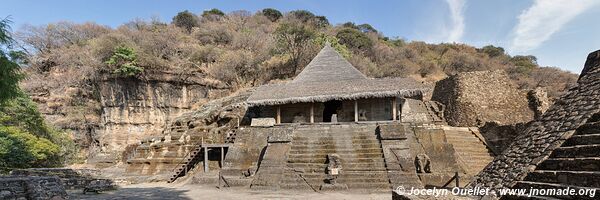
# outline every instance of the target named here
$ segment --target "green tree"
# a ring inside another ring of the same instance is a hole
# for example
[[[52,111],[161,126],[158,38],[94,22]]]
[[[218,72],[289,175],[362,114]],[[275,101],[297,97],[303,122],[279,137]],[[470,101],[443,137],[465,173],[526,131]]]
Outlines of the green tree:
[[[340,26],[347,28],[359,29],[358,28],[358,27],[355,23],[351,22],[347,22],[345,23],[344,23]]]
[[[217,20],[225,16],[225,13],[218,9],[214,8],[212,9],[203,11],[202,16],[201,14],[202,18],[210,20]]]
[[[0,167],[5,168],[17,168],[40,167],[47,167],[58,166],[59,164],[55,163],[55,159],[59,159],[60,147],[49,140],[44,138],[40,138],[18,127],[12,126],[2,126],[0,128],[0,158],[1,162]]]
[[[112,68],[116,68],[113,73],[118,74],[125,76],[133,76],[143,72],[143,68],[138,66],[137,65],[137,55],[134,49],[130,47],[123,46],[119,46],[115,48],[112,56],[104,62]]]
[[[327,43],[329,43],[331,47],[332,47],[345,58],[347,59],[351,57],[351,53],[346,46],[340,43],[338,38],[331,36],[326,35],[324,34],[320,34],[319,36],[314,39],[314,41],[317,45],[321,47],[325,45]]]
[[[488,54],[489,57],[495,57],[503,55],[505,55],[505,50],[501,47],[497,47],[492,45],[488,45],[483,47],[479,50],[482,52]]]
[[[193,27],[198,27],[199,24],[198,17],[192,13],[187,10],[180,12],[174,17],[173,16],[172,24],[173,24],[178,27],[185,29],[188,33],[190,33]]]
[[[304,23],[308,23],[316,27],[324,27],[328,25],[329,25],[329,23],[328,19],[324,16],[317,16],[311,12],[306,10],[295,10],[290,12],[290,14],[296,18]]]
[[[6,18],[0,21],[0,105],[9,100],[16,97],[20,94],[20,90],[18,84],[21,79],[23,79],[23,75],[20,71],[19,59],[23,52],[17,52],[8,50],[14,42],[10,32],[10,25],[11,21]]]
[[[373,41],[364,33],[358,30],[350,28],[344,28],[337,33],[336,36],[340,41],[343,44],[349,48],[365,52],[371,50],[373,46]]]
[[[524,55],[519,55],[512,57],[510,60],[516,68],[516,71],[520,73],[527,74],[537,67],[538,66],[536,57],[532,55],[522,56]]]
[[[283,52],[289,55],[291,60],[292,68],[291,73],[295,74],[300,67],[300,59],[303,57],[306,50],[309,46],[309,42],[314,39],[315,35],[316,35],[314,31],[308,27],[304,25],[295,23],[283,23],[279,25],[276,31],[276,37],[278,45]]]
[[[377,33],[378,31],[373,27],[369,24],[365,24],[367,23],[359,25],[358,24],[357,29],[364,33]]]
[[[277,21],[279,19],[283,16],[281,12],[275,9],[271,8],[267,8],[262,10],[262,14],[266,17],[273,22]]]

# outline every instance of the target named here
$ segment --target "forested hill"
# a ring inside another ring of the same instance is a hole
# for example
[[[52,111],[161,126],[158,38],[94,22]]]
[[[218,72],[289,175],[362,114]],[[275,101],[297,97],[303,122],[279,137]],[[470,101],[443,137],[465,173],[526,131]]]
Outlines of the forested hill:
[[[102,135],[121,134],[107,129],[102,129],[106,124],[101,120],[110,116],[102,99],[111,98],[125,101],[123,96],[101,96],[98,86],[106,76],[117,77],[121,82],[110,82],[117,88],[140,83],[154,81],[158,88],[185,83],[191,77],[194,83],[220,90],[233,91],[293,77],[313,58],[325,42],[329,42],[358,69],[370,77],[405,76],[428,82],[434,82],[452,74],[460,72],[503,69],[523,89],[546,87],[551,98],[556,97],[577,79],[576,75],[551,67],[539,67],[534,56],[507,55],[501,47],[488,46],[477,48],[463,44],[434,44],[387,37],[369,24],[330,24],[326,17],[302,10],[283,13],[273,9],[267,9],[254,13],[243,11],[224,13],[216,8],[197,14],[186,11],[180,12],[169,22],[136,19],[115,28],[90,22],[86,23],[57,22],[41,26],[25,26],[12,33],[7,19],[0,21],[0,87],[0,174],[14,168],[43,167],[60,166],[96,153],[86,150],[95,147],[104,150],[107,141],[102,140]],[[132,104],[148,100],[144,95],[131,92]],[[209,100],[223,95],[212,94],[208,89],[197,88]],[[165,105],[158,105],[142,108],[160,113]],[[122,107],[129,102],[115,102],[113,107]],[[133,88],[145,91],[149,88]],[[124,125],[138,123],[130,121]]]
[[[325,41],[330,41],[353,65],[370,77],[407,76],[426,81],[435,81],[458,72],[503,69],[523,88],[547,87],[550,96],[555,97],[570,83],[576,81],[576,75],[553,67],[542,67],[538,65],[535,56],[507,55],[502,47],[487,46],[478,48],[463,44],[450,43],[434,44],[387,37],[368,24],[355,24],[351,22],[335,25],[329,23],[326,17],[316,15],[308,11],[300,10],[283,13],[273,9],[265,9],[259,12],[237,11],[226,14],[216,8],[197,14],[187,11],[180,12],[168,22],[135,19],[114,29],[91,22],[82,24],[59,22],[41,26],[26,26],[18,31],[17,36],[24,46],[28,48],[30,65],[32,69],[31,77],[58,67],[71,74],[65,77],[76,80],[59,80],[71,82],[99,71],[107,71],[127,76],[136,76],[148,70],[188,71],[197,70],[234,88],[256,86],[272,80],[292,77],[302,69],[318,51]]]

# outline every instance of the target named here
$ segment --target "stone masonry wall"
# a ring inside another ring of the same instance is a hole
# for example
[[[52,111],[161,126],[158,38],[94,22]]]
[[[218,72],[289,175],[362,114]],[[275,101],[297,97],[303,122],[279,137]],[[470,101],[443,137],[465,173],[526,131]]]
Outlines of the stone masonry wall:
[[[24,199],[35,200],[58,199],[68,199],[68,195],[65,190],[59,178],[55,176],[51,177],[39,177],[31,176],[27,177],[11,176],[0,176],[0,199]]]
[[[524,179],[529,172],[535,170],[536,166],[543,161],[558,147],[567,139],[572,136],[577,128],[585,123],[591,116],[600,112],[600,50],[589,54],[583,71],[578,81],[578,85],[572,88],[544,113],[540,119],[534,122],[520,135],[515,139],[511,146],[500,155],[478,175],[474,181],[470,183],[470,187],[489,187],[494,189],[507,188],[514,186],[516,182]]]
[[[530,109],[526,93],[518,90],[515,84],[511,82],[507,75],[504,71],[499,70],[497,71],[482,71],[461,73],[447,78],[438,82],[435,87],[432,97],[432,101],[438,101],[446,106],[445,115],[447,121],[449,125],[467,127],[480,126],[489,121],[495,121],[502,125],[523,122],[527,122],[533,119],[534,115],[533,111]]]

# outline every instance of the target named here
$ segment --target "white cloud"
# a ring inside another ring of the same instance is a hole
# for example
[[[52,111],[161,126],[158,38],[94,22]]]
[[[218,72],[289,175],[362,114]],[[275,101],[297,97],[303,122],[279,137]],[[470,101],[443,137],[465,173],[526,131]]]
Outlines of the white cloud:
[[[550,38],[554,33],[558,31],[567,23],[584,11],[600,2],[596,0],[535,0],[533,5],[521,13],[518,19],[519,21],[515,29],[515,35],[511,43],[510,50],[512,52],[522,52],[534,49]]]
[[[464,20],[464,10],[465,0],[446,0],[450,10],[450,18],[452,23],[451,28],[452,26],[451,30],[448,30],[448,35],[446,39],[446,41],[451,42],[458,42],[462,38],[464,31],[465,27]]]

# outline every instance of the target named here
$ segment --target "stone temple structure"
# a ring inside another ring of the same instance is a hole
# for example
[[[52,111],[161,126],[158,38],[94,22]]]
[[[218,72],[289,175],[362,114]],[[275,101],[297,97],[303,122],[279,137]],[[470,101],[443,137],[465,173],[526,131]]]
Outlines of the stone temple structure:
[[[189,180],[193,183],[212,184],[224,187],[242,187],[273,190],[288,189],[314,191],[343,190],[388,191],[399,186],[409,187],[452,187],[456,185],[464,186],[493,159],[494,153],[490,149],[476,127],[454,127],[446,125],[444,117],[444,106],[440,103],[423,99],[424,85],[411,79],[401,78],[371,79],[362,74],[331,47],[326,45],[304,70],[293,80],[284,84],[268,85],[205,104],[201,109],[178,117],[159,135],[143,139],[141,143],[124,153],[127,158],[124,177],[129,177],[144,181],[182,181]]]
[[[490,151],[477,128],[447,126],[443,116],[444,106],[438,102],[423,100],[424,87],[412,79],[402,78],[370,79],[357,70],[330,46],[326,45],[304,70],[293,80],[285,84],[267,85],[258,88],[247,98],[248,110],[245,117],[251,121],[250,126],[240,126],[236,132],[235,142],[229,146],[223,166],[220,170],[219,183],[226,187],[249,187],[253,189],[291,189],[312,191],[343,190],[390,191],[398,186],[415,187],[465,185],[470,179],[492,160],[494,153]],[[458,174],[460,182],[453,179]]]
[[[542,189],[573,189],[587,191],[600,189],[600,50],[589,54],[583,70],[579,78],[576,86],[572,88],[558,100],[537,120],[528,126],[525,131],[518,136],[511,145],[479,174],[474,181],[470,183],[469,187],[490,187],[498,190],[503,188]],[[541,195],[534,195],[534,199],[598,199],[598,196],[592,196],[588,193],[581,195],[556,195],[551,194]],[[518,199],[526,197],[504,196],[505,199]]]

